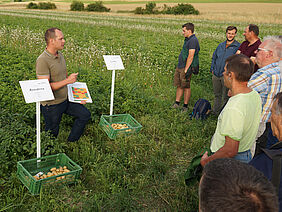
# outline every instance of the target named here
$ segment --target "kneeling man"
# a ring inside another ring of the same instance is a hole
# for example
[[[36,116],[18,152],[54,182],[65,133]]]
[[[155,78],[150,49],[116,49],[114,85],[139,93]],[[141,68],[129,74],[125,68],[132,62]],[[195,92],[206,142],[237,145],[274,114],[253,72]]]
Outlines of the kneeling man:
[[[208,163],[208,162],[218,158],[234,158],[240,161],[248,163],[251,159],[251,154],[250,149],[256,136],[259,124],[261,112],[261,99],[258,93],[247,86],[247,83],[254,71],[254,64],[249,58],[244,55],[233,55],[227,58],[223,74],[225,86],[231,90],[231,96],[228,102],[218,117],[217,127],[213,136],[210,149],[213,154],[209,157],[207,151],[203,156],[201,160],[201,165],[203,166]]]

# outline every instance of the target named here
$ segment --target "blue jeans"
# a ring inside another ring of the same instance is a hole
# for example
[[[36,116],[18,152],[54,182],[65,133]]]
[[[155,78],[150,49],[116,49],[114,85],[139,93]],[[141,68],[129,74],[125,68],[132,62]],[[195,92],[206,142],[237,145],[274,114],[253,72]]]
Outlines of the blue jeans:
[[[237,160],[245,163],[249,163],[250,162],[252,158],[251,152],[252,151],[248,150],[243,152],[238,152],[236,156],[232,157]]]
[[[45,122],[45,131],[50,131],[53,136],[57,137],[59,132],[59,124],[60,124],[63,113],[70,115],[75,117],[75,119],[72,129],[68,138],[68,141],[72,141],[71,142],[79,140],[79,139],[83,132],[86,124],[90,118],[92,116],[91,115],[88,109],[82,105],[78,103],[72,103],[67,100],[59,104],[53,105],[47,106],[49,105],[43,106],[41,104],[41,111],[43,115]]]

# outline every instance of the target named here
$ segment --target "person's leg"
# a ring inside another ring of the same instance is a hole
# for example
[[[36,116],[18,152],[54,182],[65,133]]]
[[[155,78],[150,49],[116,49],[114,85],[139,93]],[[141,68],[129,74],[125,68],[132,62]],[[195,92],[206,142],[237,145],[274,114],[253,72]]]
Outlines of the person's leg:
[[[181,88],[182,88],[184,92],[183,91],[184,95],[184,106],[186,109],[189,102],[191,95],[190,80],[191,82],[192,75],[189,76],[189,78],[186,78],[185,75],[184,68],[183,71],[181,73]]]
[[[44,106],[41,105],[41,111],[43,115],[45,123],[45,131],[50,131],[51,134],[55,137],[57,137],[59,132],[59,125],[61,121],[62,115],[66,109],[67,107],[67,103],[66,101],[64,102],[56,105],[46,106],[48,105]]]
[[[179,102],[181,101],[181,98],[183,94],[183,89],[181,87],[181,75],[182,69],[180,69],[176,68],[174,76],[174,86],[177,87],[176,94],[176,101],[178,104],[179,106]]]
[[[189,88],[184,88],[184,104],[188,104],[191,96],[191,89]]]
[[[181,101],[181,98],[183,94],[184,91],[185,90],[180,87],[177,87],[176,96],[176,101],[179,102]]]
[[[71,142],[79,140],[79,139],[82,134],[84,130],[85,126],[90,118],[91,118],[91,114],[87,108],[82,105],[78,103],[76,103],[68,102],[68,106],[66,112],[66,114],[76,117],[70,134],[68,138],[68,141],[72,141]]]
[[[222,86],[220,78],[219,78],[214,75],[212,77],[213,90],[215,98],[214,100],[213,111],[215,114],[219,114],[221,108],[222,92]]]
[[[228,90],[230,90],[226,87],[225,87],[224,83],[224,79],[222,76],[220,79],[221,82],[222,92],[223,105],[221,107],[225,105],[226,105],[226,104],[229,99],[228,94]]]

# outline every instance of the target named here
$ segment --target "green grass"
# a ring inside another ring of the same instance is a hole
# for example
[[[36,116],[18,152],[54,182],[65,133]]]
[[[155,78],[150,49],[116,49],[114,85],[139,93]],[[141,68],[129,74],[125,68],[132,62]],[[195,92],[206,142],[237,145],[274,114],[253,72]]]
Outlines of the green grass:
[[[140,211],[197,211],[197,184],[190,187],[185,187],[183,175],[191,159],[202,146],[208,146],[216,126],[216,117],[211,117],[205,122],[190,120],[188,114],[182,114],[177,110],[171,110],[170,105],[175,101],[175,89],[172,85],[173,73],[183,42],[181,31],[182,19],[174,18],[132,17],[97,15],[93,14],[56,12],[19,10],[15,11],[0,10],[0,100],[0,150],[0,211]],[[42,133],[42,156],[63,152],[82,167],[83,171],[78,185],[43,190],[39,196],[32,196],[16,177],[16,161],[36,158],[35,131],[35,104],[25,104],[18,81],[35,79],[35,60],[45,48],[43,34],[46,29],[55,26],[61,28],[66,38],[66,44],[63,53],[66,59],[69,73],[79,72],[78,80],[87,84],[94,103],[86,105],[93,116],[79,142],[70,144],[66,142],[73,120],[67,116],[63,116],[59,138],[53,141],[46,133]],[[212,54],[218,44],[225,39],[224,34],[227,23],[223,21],[215,21],[195,20],[196,33],[201,46],[200,59],[200,74],[193,77],[191,86],[192,94],[188,112],[191,112],[194,104],[200,97],[213,101],[211,81],[209,70]],[[111,79],[111,72],[107,71],[103,59],[102,54],[120,54],[126,70],[117,71],[115,89],[114,114],[129,113],[144,127],[139,133],[126,137],[119,137],[115,140],[110,140],[98,126],[100,114],[109,114]],[[261,36],[281,34],[281,24],[261,24]],[[237,40],[244,41],[242,33],[247,23],[234,23],[239,29]]]

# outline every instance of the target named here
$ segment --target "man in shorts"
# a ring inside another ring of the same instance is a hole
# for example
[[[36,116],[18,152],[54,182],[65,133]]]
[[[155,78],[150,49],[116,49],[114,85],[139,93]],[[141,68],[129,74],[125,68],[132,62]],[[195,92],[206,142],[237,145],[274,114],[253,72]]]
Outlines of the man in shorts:
[[[194,33],[194,24],[190,23],[187,23],[182,26],[183,35],[184,37],[184,44],[181,52],[178,59],[178,64],[174,76],[174,84],[177,88],[176,95],[176,100],[172,107],[173,108],[179,108],[182,95],[184,96],[184,104],[182,109],[182,113],[187,111],[188,104],[191,94],[190,84],[192,73],[198,72],[199,68],[199,59],[198,55],[200,50],[199,42]]]

